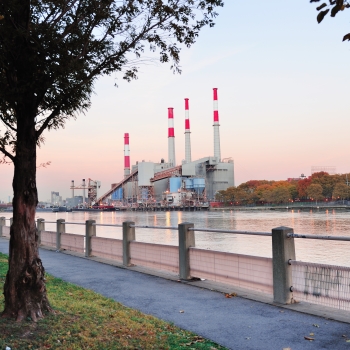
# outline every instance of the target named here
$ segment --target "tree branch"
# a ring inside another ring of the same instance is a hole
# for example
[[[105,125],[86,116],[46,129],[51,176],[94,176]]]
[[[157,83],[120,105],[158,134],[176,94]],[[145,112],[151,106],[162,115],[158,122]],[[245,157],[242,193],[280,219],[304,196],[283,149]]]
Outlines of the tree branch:
[[[7,151],[6,150],[5,148],[1,147],[0,148],[0,152],[2,152],[6,157],[10,158],[12,162],[15,162],[15,157]]]
[[[8,123],[8,122],[1,118],[0,119],[9,129],[10,129],[15,132],[17,132],[17,129],[13,127],[9,124]]]

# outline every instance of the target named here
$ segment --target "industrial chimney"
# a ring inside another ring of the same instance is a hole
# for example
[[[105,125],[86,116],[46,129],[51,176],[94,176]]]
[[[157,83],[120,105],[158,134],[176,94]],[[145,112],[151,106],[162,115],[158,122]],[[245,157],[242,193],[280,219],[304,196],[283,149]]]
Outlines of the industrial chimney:
[[[218,160],[220,163],[221,159],[220,143],[219,122],[218,103],[218,99],[217,88],[213,88],[213,107],[214,125],[213,123],[214,131],[214,155]]]
[[[171,166],[175,166],[176,165],[175,154],[175,142],[174,129],[174,125],[173,108],[168,108],[168,161]]]
[[[124,136],[124,175],[125,179],[129,174],[130,176],[130,159],[129,140],[129,133],[125,133]]]
[[[74,180],[72,180],[71,183],[72,195],[73,200],[74,198]]]
[[[86,186],[85,179],[82,179],[83,194],[83,205],[85,208],[85,199],[86,201],[85,196],[85,190]]]
[[[189,99],[187,98],[185,98],[185,159],[186,163],[190,163],[191,161],[191,150],[190,133],[190,129],[189,110]]]

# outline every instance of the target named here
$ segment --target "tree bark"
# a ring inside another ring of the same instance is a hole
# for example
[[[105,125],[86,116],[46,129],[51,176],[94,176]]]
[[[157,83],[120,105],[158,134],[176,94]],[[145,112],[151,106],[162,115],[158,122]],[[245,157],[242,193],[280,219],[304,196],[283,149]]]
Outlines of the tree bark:
[[[7,273],[4,287],[5,307],[2,316],[7,317],[16,318],[17,322],[29,317],[34,321],[43,316],[44,311],[52,311],[47,298],[45,282],[45,271],[39,256],[38,245],[38,234],[35,223],[35,214],[38,198],[36,183],[36,142],[34,117],[28,117],[19,119],[17,125],[17,136],[16,153],[14,165],[13,192],[14,190],[13,207],[13,223],[10,230],[9,259],[9,268]]]

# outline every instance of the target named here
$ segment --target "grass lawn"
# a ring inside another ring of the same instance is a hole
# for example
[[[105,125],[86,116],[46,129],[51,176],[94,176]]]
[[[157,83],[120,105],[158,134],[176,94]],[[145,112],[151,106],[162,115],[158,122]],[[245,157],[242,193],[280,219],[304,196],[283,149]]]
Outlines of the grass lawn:
[[[126,307],[117,302],[90,291],[47,275],[47,287],[49,299],[56,314],[49,314],[35,324],[29,320],[19,323],[0,318],[0,350],[5,349],[8,345],[12,350],[25,349],[196,349],[221,350],[225,348],[192,333],[180,329],[171,324]],[[7,256],[0,253],[0,288],[2,293],[7,269]],[[0,299],[0,310],[3,310],[4,297],[1,292]]]

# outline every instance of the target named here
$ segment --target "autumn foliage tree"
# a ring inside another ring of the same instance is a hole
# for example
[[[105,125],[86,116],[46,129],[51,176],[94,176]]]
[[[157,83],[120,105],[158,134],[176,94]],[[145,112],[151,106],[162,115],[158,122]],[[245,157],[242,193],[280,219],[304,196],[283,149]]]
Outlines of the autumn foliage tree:
[[[348,186],[344,183],[339,182],[334,186],[333,197],[335,199],[341,199],[343,200],[350,197],[350,187]]]
[[[266,203],[287,203],[296,199],[307,200],[315,200],[319,201],[325,198],[339,198],[344,199],[350,197],[350,188],[348,185],[348,179],[350,179],[350,174],[340,174],[330,175],[326,172],[317,172],[307,178],[303,179],[288,181],[281,180],[279,181],[255,180],[250,180],[241,184],[237,187],[231,187],[218,193],[217,199],[226,203],[228,202],[243,205],[253,203],[259,204]]]
[[[323,189],[321,185],[319,184],[311,184],[307,189],[306,191],[309,198],[313,200],[313,199],[317,201],[316,202],[323,199],[324,197],[323,193]]]
[[[38,201],[36,178],[36,147],[43,142],[43,131],[61,128],[68,119],[76,117],[78,113],[85,112],[90,106],[94,84],[99,77],[117,72],[128,81],[136,78],[140,60],[147,58],[147,52],[157,52],[161,63],[169,62],[173,71],[180,71],[179,63],[181,46],[190,47],[195,41],[201,29],[206,26],[213,26],[217,6],[223,6],[222,0],[130,0],[126,1],[106,0],[1,0],[0,5],[0,118],[2,125],[0,132],[0,150],[14,165],[13,192],[13,223],[10,234],[9,257],[9,267],[4,286],[5,306],[3,315],[21,320],[29,316],[34,321],[43,315],[43,311],[50,311],[50,306],[46,293],[44,271],[38,251],[38,237],[35,225],[35,212]]]

